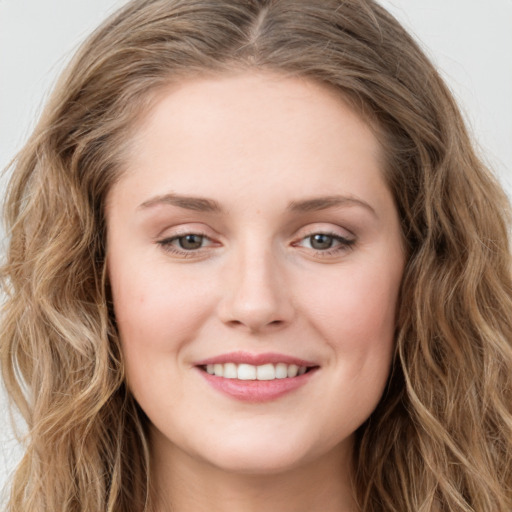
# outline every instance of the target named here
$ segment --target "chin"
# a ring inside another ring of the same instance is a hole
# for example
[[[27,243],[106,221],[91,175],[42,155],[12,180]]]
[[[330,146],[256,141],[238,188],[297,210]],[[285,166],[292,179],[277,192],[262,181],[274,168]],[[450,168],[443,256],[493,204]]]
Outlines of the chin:
[[[319,445],[309,444],[304,440],[294,439],[290,435],[280,436],[274,433],[271,437],[260,435],[255,439],[246,438],[232,439],[220,439],[212,446],[203,446],[201,452],[196,455],[205,460],[211,465],[227,472],[251,475],[273,475],[292,471],[317,461],[338,449],[324,444]]]
[[[260,450],[256,452],[238,451],[227,453],[218,453],[209,460],[210,464],[223,471],[230,473],[234,473],[248,475],[273,475],[287,472],[298,468],[306,462],[305,458],[299,456],[295,453],[272,453],[271,448],[264,451]]]

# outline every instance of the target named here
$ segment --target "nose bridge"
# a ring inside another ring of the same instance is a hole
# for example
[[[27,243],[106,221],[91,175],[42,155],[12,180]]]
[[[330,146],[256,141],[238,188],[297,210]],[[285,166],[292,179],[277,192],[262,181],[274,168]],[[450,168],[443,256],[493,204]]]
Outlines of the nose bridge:
[[[248,238],[240,242],[235,250],[229,264],[227,286],[223,307],[223,320],[233,325],[243,326],[252,331],[260,330],[270,326],[274,327],[286,324],[291,318],[293,309],[288,294],[282,267],[270,241],[264,243],[256,238]]]

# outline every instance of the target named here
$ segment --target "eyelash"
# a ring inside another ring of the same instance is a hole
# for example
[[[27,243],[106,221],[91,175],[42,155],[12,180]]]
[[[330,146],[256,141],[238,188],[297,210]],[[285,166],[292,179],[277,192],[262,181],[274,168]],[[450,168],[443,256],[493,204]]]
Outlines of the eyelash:
[[[349,239],[335,233],[322,231],[318,231],[301,238],[299,242],[292,244],[295,246],[297,246],[302,242],[308,239],[312,239],[314,236],[319,235],[330,237],[332,241],[338,243],[334,247],[330,247],[323,250],[311,248],[314,252],[315,256],[323,257],[327,257],[337,255],[343,252],[347,251],[353,247],[356,241],[355,239]]]
[[[294,242],[291,246],[300,247],[299,244],[308,239],[312,239],[314,236],[319,235],[330,237],[337,245],[323,250],[310,247],[314,252],[314,256],[325,257],[333,256],[348,250],[352,248],[357,240],[349,239],[332,232],[317,231],[301,238],[298,242]],[[188,236],[194,236],[201,237],[202,241],[207,240],[212,242],[208,235],[200,232],[188,232],[156,241],[157,243],[165,252],[186,258],[195,257],[202,253],[207,247],[202,246],[197,249],[187,249],[175,247],[174,243],[186,238]]]
[[[165,252],[176,255],[181,256],[185,258],[190,257],[196,257],[200,251],[201,253],[206,247],[201,247],[197,249],[185,249],[176,247],[172,242],[177,242],[181,239],[184,239],[188,236],[195,236],[200,237],[204,240],[211,240],[206,234],[199,232],[189,232],[181,234],[156,241],[157,243]]]

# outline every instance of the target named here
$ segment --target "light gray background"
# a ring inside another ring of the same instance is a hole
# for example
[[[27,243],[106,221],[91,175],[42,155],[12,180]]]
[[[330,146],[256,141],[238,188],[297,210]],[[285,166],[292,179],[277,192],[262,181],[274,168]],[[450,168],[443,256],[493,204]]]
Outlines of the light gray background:
[[[508,193],[512,197],[512,0],[385,0],[381,0],[417,37],[440,68],[462,107],[471,130],[478,141],[485,160],[496,170]],[[33,127],[38,114],[56,77],[80,42],[105,16],[123,4],[126,0],[0,0],[0,168],[4,168],[22,145]],[[0,389],[0,488],[4,485],[21,454],[9,424],[5,395]],[[1,196],[5,185],[0,180]]]

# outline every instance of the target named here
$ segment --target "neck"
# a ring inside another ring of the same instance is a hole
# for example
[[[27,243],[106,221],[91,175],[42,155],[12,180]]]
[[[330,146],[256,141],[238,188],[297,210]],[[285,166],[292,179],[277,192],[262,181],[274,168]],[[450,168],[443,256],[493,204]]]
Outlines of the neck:
[[[170,451],[153,450],[152,459],[153,502],[155,512],[254,512],[264,510],[268,512],[355,512],[359,510],[356,506],[350,480],[351,469],[350,454],[332,453],[326,456],[290,469],[263,474],[241,473],[220,468],[185,453],[174,446]]]

